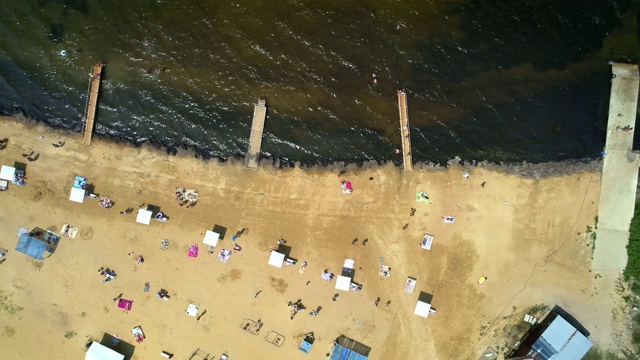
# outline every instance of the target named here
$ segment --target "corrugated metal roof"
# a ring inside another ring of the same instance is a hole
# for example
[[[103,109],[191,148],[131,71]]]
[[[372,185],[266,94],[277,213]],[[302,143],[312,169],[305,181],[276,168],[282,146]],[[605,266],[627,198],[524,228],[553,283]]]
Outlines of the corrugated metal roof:
[[[535,350],[542,358],[546,360],[551,359],[553,355],[557,354],[557,352],[541,335],[531,347],[531,349]]]
[[[576,332],[576,334],[570,341],[567,345],[553,360],[568,360],[581,359],[589,350],[593,344],[585,337],[579,332]]]
[[[347,337],[342,334],[334,343],[334,348],[331,353],[329,360],[368,360],[368,355],[371,350],[371,348],[365,345]]]
[[[329,360],[367,360],[368,357],[360,354],[339,344],[335,344],[335,346],[332,352]]]
[[[539,353],[542,358],[546,360],[570,360],[581,359],[592,346],[592,344],[583,334],[578,331],[563,318],[561,316],[557,316],[539,338],[531,347],[534,350]]]
[[[554,320],[544,332],[541,336],[555,349],[559,352],[565,345],[570,339],[577,330],[564,319],[560,316],[556,316]]]

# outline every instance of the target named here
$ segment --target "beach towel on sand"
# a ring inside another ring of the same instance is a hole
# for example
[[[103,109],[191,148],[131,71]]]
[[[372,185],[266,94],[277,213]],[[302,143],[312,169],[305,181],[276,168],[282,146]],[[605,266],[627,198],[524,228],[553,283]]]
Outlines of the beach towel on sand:
[[[125,311],[129,311],[131,310],[133,301],[132,300],[120,299],[118,302],[118,308],[124,309]]]
[[[217,260],[222,261],[220,262],[226,263],[228,260],[231,254],[231,251],[224,249],[222,249],[219,254],[217,258]]]
[[[63,223],[60,233],[64,236],[74,238],[76,236],[78,229],[69,224],[65,223],[64,225]]]
[[[429,197],[427,193],[423,192],[417,192],[416,195],[416,201],[419,202],[428,203],[429,199]]]
[[[197,245],[190,245],[189,251],[188,254],[189,257],[197,258],[198,256],[198,250],[199,250]]]
[[[145,339],[145,335],[141,327],[142,326],[138,326],[134,328],[131,331],[137,343],[141,342]]]

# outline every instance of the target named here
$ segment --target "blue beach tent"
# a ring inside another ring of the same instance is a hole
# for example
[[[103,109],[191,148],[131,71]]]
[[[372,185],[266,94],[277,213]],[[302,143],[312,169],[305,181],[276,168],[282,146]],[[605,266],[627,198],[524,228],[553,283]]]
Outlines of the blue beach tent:
[[[305,354],[306,354],[310,351],[315,340],[315,338],[313,332],[305,334],[305,335],[299,347],[299,351],[300,351]]]
[[[20,234],[15,250],[38,260],[43,260],[43,256],[45,251],[52,253],[54,252],[59,242],[60,236],[48,231],[38,228],[36,228],[31,231]]]

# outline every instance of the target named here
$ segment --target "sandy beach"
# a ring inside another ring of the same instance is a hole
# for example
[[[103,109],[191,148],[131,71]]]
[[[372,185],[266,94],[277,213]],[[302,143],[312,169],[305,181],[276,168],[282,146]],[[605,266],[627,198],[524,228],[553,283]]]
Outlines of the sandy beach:
[[[26,163],[27,187],[12,186],[0,195],[0,246],[10,250],[0,268],[0,345],[7,359],[35,359],[55,353],[55,358],[82,359],[88,339],[101,340],[104,333],[115,334],[135,346],[132,359],[155,359],[163,349],[184,360],[197,348],[212,355],[228,354],[230,359],[324,359],[336,338],[343,334],[372,348],[369,359],[478,359],[488,347],[502,354],[522,326],[524,313],[542,315],[545,307],[561,306],[585,326],[597,347],[619,351],[629,344],[627,307],[614,275],[591,273],[592,243],[586,229],[594,226],[600,190],[600,173],[589,171],[534,180],[480,168],[403,171],[391,165],[366,169],[349,168],[339,177],[339,170],[261,168],[256,171],[231,162],[203,161],[186,152],[171,157],[161,150],[130,146],[95,138],[91,147],[81,146],[81,134],[51,129],[43,125],[8,118],[0,119],[0,137],[10,141],[0,153],[1,164]],[[55,253],[41,262],[14,251],[19,227],[59,230],[66,222],[79,229],[75,238],[63,237]],[[115,200],[115,206],[108,211],[87,197],[83,204],[68,201],[74,175],[84,175],[95,188],[95,193]],[[345,258],[355,260],[355,282],[362,284],[362,291],[341,292],[319,277],[324,268],[339,275]],[[135,223],[135,213],[121,216],[120,211],[146,203],[155,205],[170,219],[165,223],[153,221],[149,226]],[[283,237],[299,264],[278,268],[268,265],[269,251]],[[202,235],[216,225],[228,228],[214,255],[207,254]],[[177,186],[199,190],[200,201],[193,208],[180,207],[173,194]],[[432,295],[436,314],[424,319],[413,314],[420,290]],[[243,250],[233,253],[226,264],[216,260],[217,251],[234,247],[230,236],[244,227],[247,231],[235,241]],[[296,350],[304,333],[312,331],[317,339],[307,356]],[[244,319],[261,320],[264,324],[257,337],[240,328]],[[308,309],[291,320],[287,302],[301,299]],[[105,284],[97,271],[101,266],[117,270],[118,278]],[[119,295],[134,302],[130,312],[125,313],[111,300]],[[208,312],[198,320],[184,314],[190,303]],[[130,330],[139,325],[144,329],[147,339],[136,345]],[[419,247],[424,233],[435,236],[430,252]],[[413,294],[402,292],[408,276],[418,279]],[[274,331],[285,338],[280,348],[265,340]],[[344,195],[339,180],[351,180],[355,192]],[[190,243],[201,245],[198,258],[187,257]],[[391,277],[379,278],[379,265],[391,266]],[[429,203],[415,202],[418,190],[429,193]],[[41,155],[35,162],[25,162],[22,155],[33,151]],[[163,287],[171,297],[165,302],[154,295]],[[171,240],[167,251],[160,248],[162,238]],[[308,317],[309,310],[322,307],[318,316]],[[443,216],[454,216],[455,223],[443,223]],[[303,260],[309,263],[303,274],[298,271]],[[135,265],[137,255],[144,255],[143,264]],[[482,275],[488,277],[483,286],[476,284]],[[145,282],[150,282],[150,292],[143,292]],[[65,140],[61,149],[50,145]]]

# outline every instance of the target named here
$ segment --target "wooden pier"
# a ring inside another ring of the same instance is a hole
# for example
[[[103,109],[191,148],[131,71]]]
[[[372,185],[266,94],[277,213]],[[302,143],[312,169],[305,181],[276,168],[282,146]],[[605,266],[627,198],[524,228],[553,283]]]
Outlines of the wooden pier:
[[[400,125],[402,141],[403,164],[404,170],[412,170],[412,157],[411,144],[407,102],[406,95],[405,91],[398,90],[398,105],[399,109]]]
[[[86,106],[85,111],[85,116],[83,128],[83,145],[91,145],[92,136],[94,128],[95,117],[97,108],[97,103],[102,71],[104,64],[102,63],[98,63],[94,66],[90,76]]]
[[[267,108],[266,105],[266,100],[260,98],[255,106],[253,117],[252,126],[247,154],[245,160],[245,166],[251,168],[257,169],[261,147],[262,140]]]

